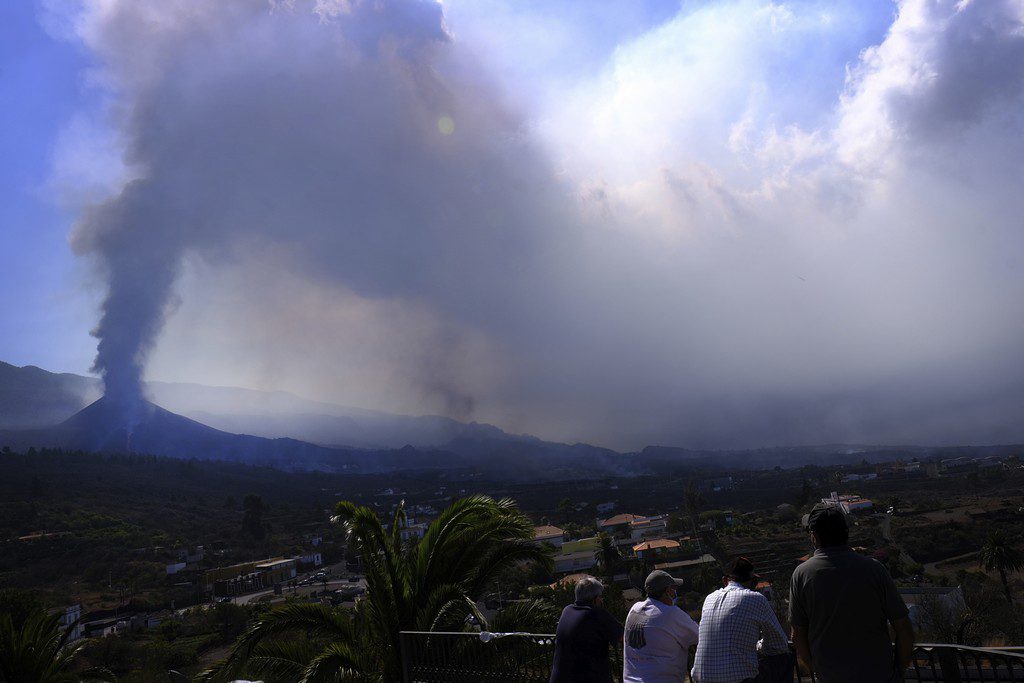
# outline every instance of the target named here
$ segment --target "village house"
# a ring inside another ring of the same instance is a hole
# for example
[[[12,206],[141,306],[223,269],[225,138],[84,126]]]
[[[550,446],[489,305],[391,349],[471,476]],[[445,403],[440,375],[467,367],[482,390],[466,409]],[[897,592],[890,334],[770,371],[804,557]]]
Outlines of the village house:
[[[649,561],[655,558],[676,554],[680,551],[680,542],[668,539],[654,539],[645,541],[633,546],[633,551],[638,558],[644,561]]]
[[[630,525],[633,521],[641,518],[641,516],[628,513],[621,513],[610,518],[598,522],[598,527],[599,531],[618,537],[630,537]]]
[[[554,563],[554,568],[556,573],[567,573],[578,572],[592,568],[597,564],[597,552],[594,550],[584,550],[576,552],[556,555],[553,559]]]
[[[659,515],[650,517],[640,517],[633,520],[629,523],[630,533],[630,538],[634,540],[656,536],[664,532],[667,528],[667,515]]]
[[[564,533],[563,529],[550,525],[534,526],[534,543],[540,545],[544,543],[548,543],[552,545],[557,549],[561,549],[564,543]]]

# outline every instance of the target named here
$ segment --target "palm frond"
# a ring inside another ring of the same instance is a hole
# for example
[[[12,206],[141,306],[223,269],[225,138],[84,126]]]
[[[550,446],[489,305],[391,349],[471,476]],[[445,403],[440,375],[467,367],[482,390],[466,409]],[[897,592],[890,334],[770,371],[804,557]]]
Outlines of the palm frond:
[[[310,662],[301,679],[301,683],[324,683],[349,680],[365,680],[371,671],[366,668],[367,663],[365,657],[361,656],[347,643],[332,643],[326,647]]]
[[[239,670],[241,665],[253,658],[256,647],[271,639],[299,631],[329,640],[338,639],[347,640],[353,637],[352,622],[337,610],[320,604],[295,603],[283,605],[270,610],[252,627],[239,637],[227,659],[216,673],[211,671],[210,680],[223,680],[225,676],[230,677]]]
[[[254,648],[245,668],[245,672],[282,681],[295,681],[301,679],[310,663],[315,659],[322,649],[314,642],[307,640],[286,640],[284,641],[264,642]]]
[[[537,633],[553,633],[558,621],[559,613],[556,607],[549,602],[542,600],[533,599],[520,602],[511,603],[497,612],[491,622],[490,629],[497,632],[512,632],[521,631]]]

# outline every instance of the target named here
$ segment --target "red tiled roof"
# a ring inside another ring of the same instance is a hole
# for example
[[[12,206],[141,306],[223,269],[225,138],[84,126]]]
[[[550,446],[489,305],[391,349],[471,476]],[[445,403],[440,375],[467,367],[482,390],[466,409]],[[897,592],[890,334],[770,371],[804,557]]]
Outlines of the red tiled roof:
[[[668,539],[654,539],[656,540],[647,541],[640,543],[633,547],[634,552],[639,552],[647,550],[662,548],[679,548],[680,544],[676,541]]]

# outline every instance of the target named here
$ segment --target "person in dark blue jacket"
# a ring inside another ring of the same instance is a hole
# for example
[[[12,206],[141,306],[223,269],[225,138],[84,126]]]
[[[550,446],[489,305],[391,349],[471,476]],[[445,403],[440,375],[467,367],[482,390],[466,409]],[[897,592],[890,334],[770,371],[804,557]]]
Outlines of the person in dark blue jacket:
[[[613,680],[609,656],[609,647],[618,647],[623,638],[623,627],[602,607],[604,586],[598,579],[586,576],[575,585],[575,602],[565,607],[559,620],[556,632],[555,653],[549,683],[609,683]]]

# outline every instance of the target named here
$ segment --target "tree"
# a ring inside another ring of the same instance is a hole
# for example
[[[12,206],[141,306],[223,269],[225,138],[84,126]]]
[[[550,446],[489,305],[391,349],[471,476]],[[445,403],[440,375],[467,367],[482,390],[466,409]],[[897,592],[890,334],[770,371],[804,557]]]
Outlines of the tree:
[[[607,577],[612,577],[621,560],[621,554],[616,546],[612,537],[602,531],[598,536],[600,544],[598,555],[599,566],[603,574]]]
[[[33,592],[14,589],[0,590],[0,615],[8,616],[11,620],[13,628],[18,631],[22,630],[27,620],[35,613],[44,611],[43,605]]]
[[[568,516],[575,512],[575,508],[571,500],[566,497],[561,500],[558,505],[558,510],[563,516]]]
[[[259,495],[249,494],[243,499],[243,507],[244,513],[242,525],[242,534],[250,537],[258,541],[262,540],[265,536],[265,528],[262,519],[266,507]]]
[[[497,611],[490,625],[491,629],[496,632],[518,632],[551,633],[555,631],[560,613],[556,606],[547,600],[534,599],[511,603]]]
[[[469,613],[487,625],[474,603],[502,570],[519,562],[538,563],[551,570],[550,552],[533,544],[533,523],[518,512],[511,500],[495,501],[487,496],[472,496],[455,501],[430,524],[423,538],[414,544],[402,543],[401,531],[406,525],[404,502],[398,506],[389,530],[372,509],[343,500],[336,507],[335,521],[343,525],[364,566],[368,594],[351,616],[337,609],[318,604],[291,604],[270,611],[239,639],[226,662],[207,677],[223,681],[242,671],[290,680],[322,680],[342,674],[389,682],[402,680],[399,632],[460,629]]]
[[[722,573],[719,567],[710,563],[701,565],[697,571],[691,575],[690,580],[694,591],[704,596],[722,586]]]
[[[26,616],[20,628],[16,626],[10,613],[0,613],[0,680],[5,682],[60,683],[76,681],[111,681],[115,678],[110,672],[100,669],[79,670],[79,654],[86,641],[68,642],[72,629],[61,630],[58,615],[49,615],[41,609],[36,609]]]
[[[804,478],[802,482],[801,489],[797,497],[797,501],[796,506],[798,510],[801,510],[809,503],[813,496],[813,487],[808,479]]]
[[[683,497],[684,507],[691,522],[693,530],[694,536],[699,542],[699,538],[697,526],[697,519],[700,512],[706,501],[703,494],[697,486],[692,479],[687,482]]]
[[[979,553],[979,564],[988,571],[997,570],[1008,601],[1013,602],[1007,578],[1007,572],[1018,571],[1024,568],[1024,556],[1010,544],[1004,532],[999,530],[991,533],[987,538]]]

